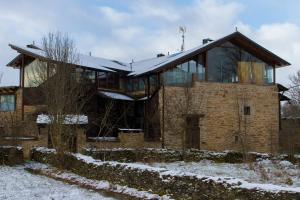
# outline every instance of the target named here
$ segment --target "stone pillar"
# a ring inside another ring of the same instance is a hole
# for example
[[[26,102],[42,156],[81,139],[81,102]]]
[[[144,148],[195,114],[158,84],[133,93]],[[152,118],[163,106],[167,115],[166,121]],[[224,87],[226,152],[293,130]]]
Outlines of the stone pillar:
[[[77,142],[77,151],[78,153],[82,153],[86,147],[86,140],[85,129],[81,128],[79,128],[76,130]]]

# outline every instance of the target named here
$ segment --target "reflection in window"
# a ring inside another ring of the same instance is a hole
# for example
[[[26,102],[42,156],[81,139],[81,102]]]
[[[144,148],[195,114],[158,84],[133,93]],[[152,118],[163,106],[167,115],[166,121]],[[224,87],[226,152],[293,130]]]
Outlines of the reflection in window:
[[[274,68],[271,66],[267,65],[265,66],[264,75],[264,82],[267,84],[272,84],[274,82],[273,78]]]
[[[0,111],[15,111],[15,95],[0,95]]]
[[[212,49],[207,52],[208,62],[208,69],[209,67],[208,74],[208,80],[211,81],[217,82],[234,83],[238,81],[237,70],[237,61],[238,61],[235,57],[235,51],[231,51],[231,49],[229,48],[221,47],[217,47]]]
[[[36,59],[29,64],[25,66],[24,71],[24,87],[36,87],[43,83],[46,79],[47,75],[47,64],[38,60],[39,59]]]
[[[240,48],[235,46],[229,42],[219,47],[215,47],[207,52],[208,61],[208,80],[211,81],[218,82],[233,83],[237,82],[244,83],[269,84],[274,82],[273,77],[274,69],[266,63],[249,53]]]
[[[195,58],[183,63],[183,64],[177,66],[163,73],[164,84],[166,85],[175,86],[184,86],[189,85],[192,83],[193,79],[201,81],[205,80],[205,68],[203,63],[203,59],[202,55],[196,57]]]
[[[131,91],[129,92],[136,91],[140,91],[145,90],[145,83],[144,78],[132,78],[128,80],[127,83],[127,91]]]
[[[92,83],[95,83],[95,74],[96,72],[95,71],[86,69],[84,72],[84,78]]]

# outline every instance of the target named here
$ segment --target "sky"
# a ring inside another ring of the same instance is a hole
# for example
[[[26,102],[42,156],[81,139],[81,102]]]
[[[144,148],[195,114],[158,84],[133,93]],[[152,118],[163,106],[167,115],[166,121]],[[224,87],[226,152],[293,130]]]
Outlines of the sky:
[[[300,0],[294,0],[200,0],[65,0],[0,0],[0,73],[2,77],[0,86],[18,85],[18,70],[6,67],[7,63],[18,54],[8,47],[8,43],[24,45],[34,42],[38,43],[49,32],[59,31],[67,34],[74,40],[78,51],[87,55],[90,51],[93,56],[120,60],[126,62],[154,57],[159,53],[174,53],[179,51],[181,43],[181,37],[179,31],[179,26],[185,26],[187,30],[186,35],[186,50],[202,44],[202,39],[209,38],[216,39],[234,32],[236,27],[239,31],[292,64],[291,66],[277,69],[276,74],[278,83],[289,85],[289,77],[297,72],[300,68]]]

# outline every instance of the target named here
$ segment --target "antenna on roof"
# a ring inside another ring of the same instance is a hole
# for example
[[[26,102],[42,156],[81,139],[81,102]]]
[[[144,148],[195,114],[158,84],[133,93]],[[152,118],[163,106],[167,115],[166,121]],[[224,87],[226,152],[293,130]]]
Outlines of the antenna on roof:
[[[130,68],[132,72],[132,65],[134,61],[133,58],[130,64]]]
[[[186,27],[184,26],[180,26],[179,29],[179,31],[182,35],[182,40],[181,51],[184,51],[185,43],[185,39]]]
[[[238,31],[238,27],[236,25],[235,30],[237,33]]]
[[[92,52],[90,50],[89,55],[90,56],[92,56]]]
[[[33,40],[32,44],[35,45],[35,41]]]

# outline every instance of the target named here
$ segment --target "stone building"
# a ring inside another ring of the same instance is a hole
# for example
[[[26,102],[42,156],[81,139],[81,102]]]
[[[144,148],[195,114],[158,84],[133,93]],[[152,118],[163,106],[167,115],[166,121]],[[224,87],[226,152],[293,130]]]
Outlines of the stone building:
[[[80,62],[72,65],[77,77],[86,77],[95,87],[95,96],[89,103],[90,108],[88,112],[83,113],[90,119],[85,132],[86,138],[80,137],[88,147],[109,148],[119,147],[140,148],[146,147],[180,149],[188,149],[192,148],[218,151],[229,150],[267,152],[277,152],[279,142],[280,106],[279,93],[282,89],[276,83],[276,68],[283,67],[291,64],[253,41],[239,32],[235,32],[217,40],[203,40],[203,44],[192,49],[168,55],[159,54],[154,58],[128,63],[95,57],[88,55],[78,54]],[[22,131],[13,131],[9,134],[37,137],[39,130],[35,123],[37,115],[48,111],[43,109],[43,94],[38,90],[42,85],[32,82],[33,72],[39,63],[47,62],[55,64],[56,60],[49,60],[42,49],[34,45],[29,45],[22,47],[10,44],[11,48],[19,53],[17,57],[9,62],[7,66],[20,69],[20,85],[9,89],[1,88],[0,116],[5,116],[8,112],[16,115]],[[113,101],[113,107],[108,115],[113,126],[106,125],[100,128],[102,114]],[[47,81],[51,81],[51,77],[47,74]],[[7,136],[8,132],[3,131],[2,135]],[[49,70],[51,65],[47,64],[47,73]]]

